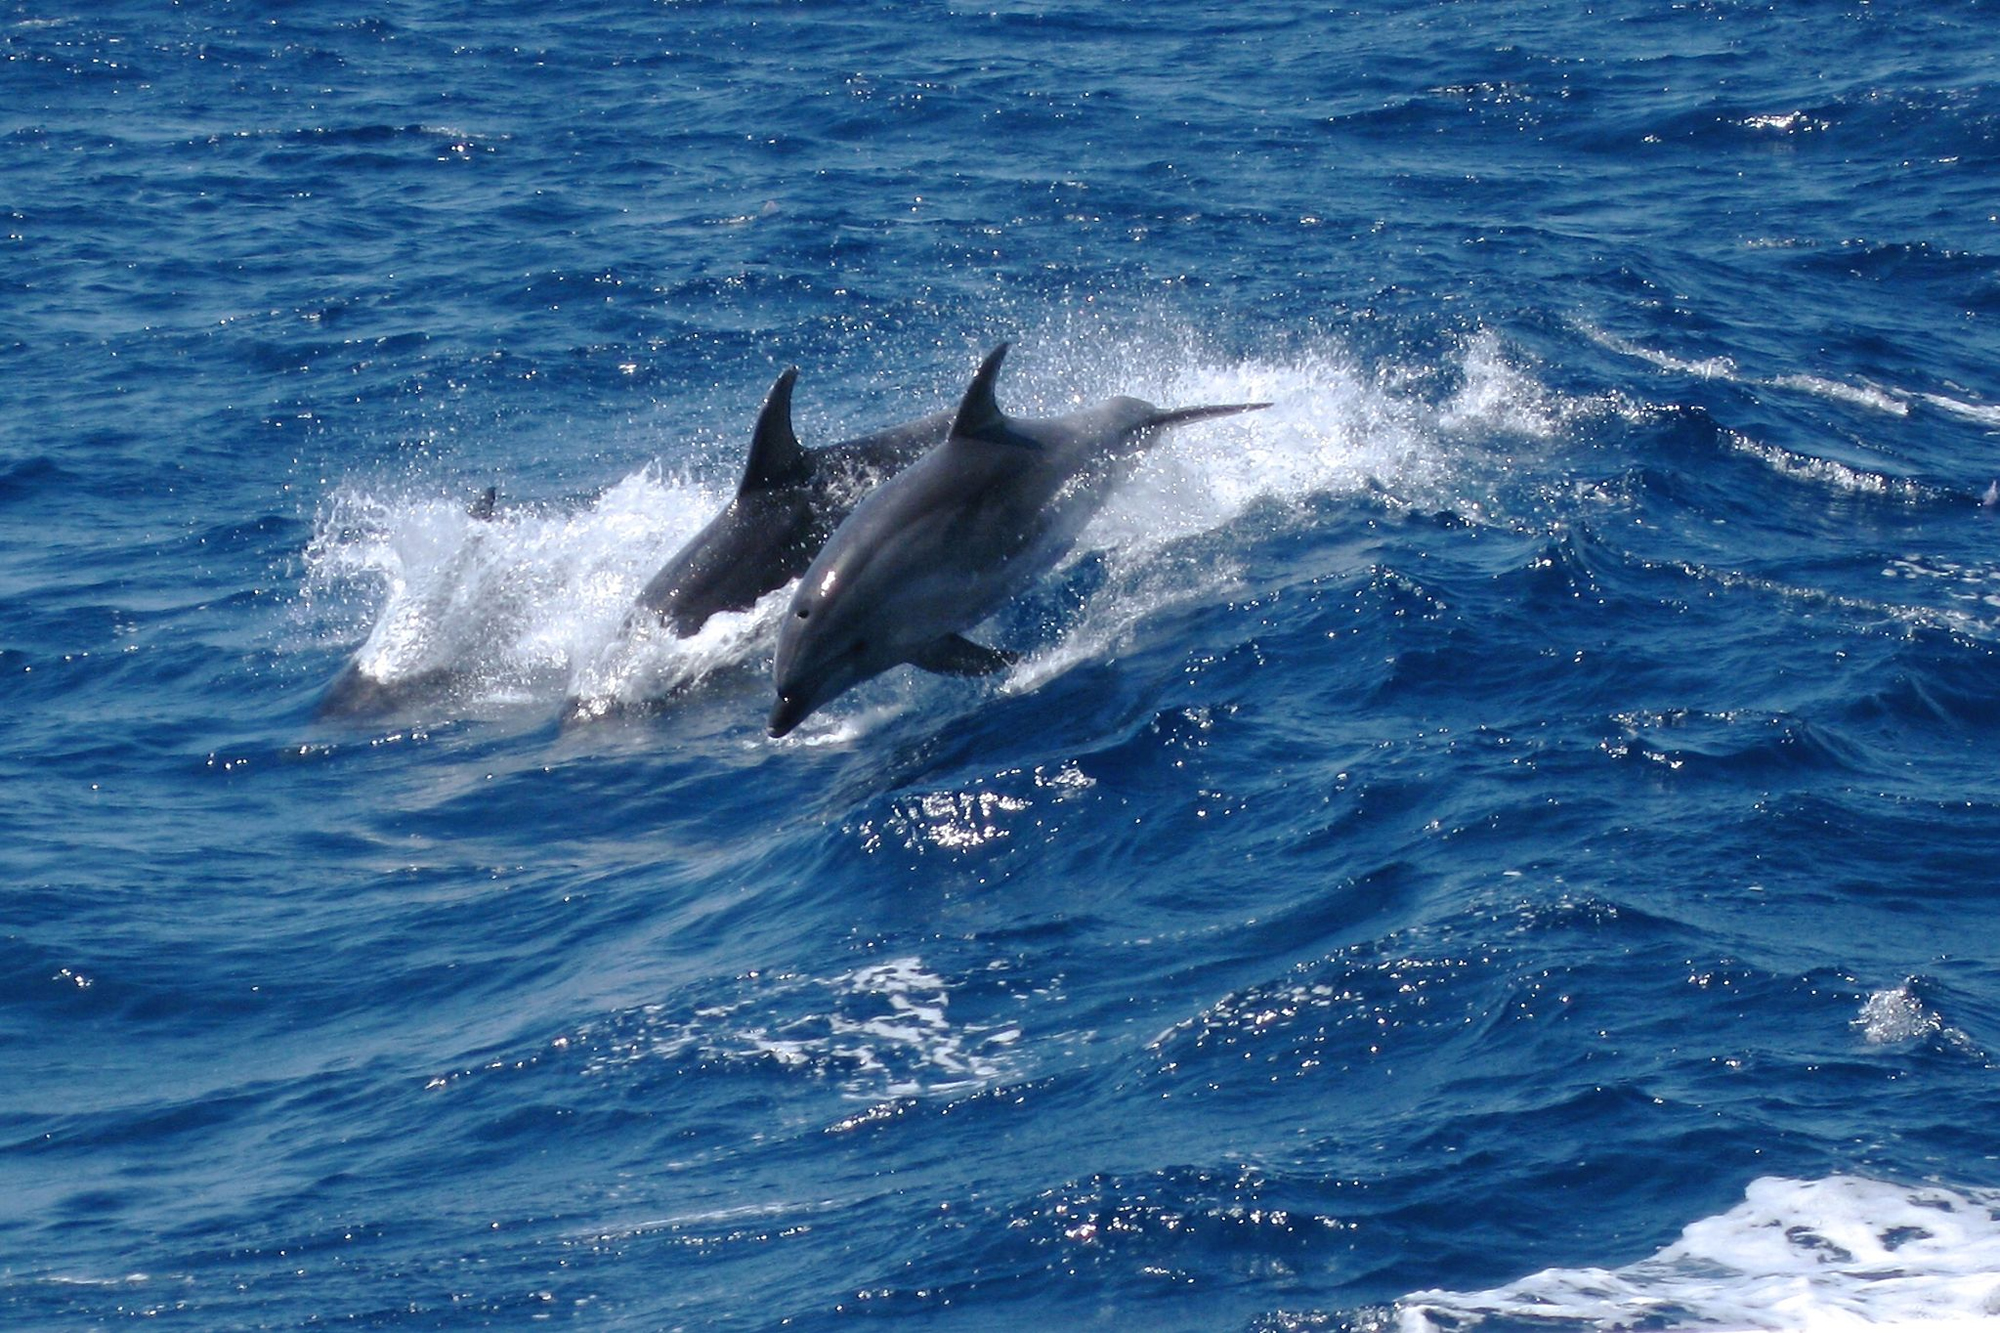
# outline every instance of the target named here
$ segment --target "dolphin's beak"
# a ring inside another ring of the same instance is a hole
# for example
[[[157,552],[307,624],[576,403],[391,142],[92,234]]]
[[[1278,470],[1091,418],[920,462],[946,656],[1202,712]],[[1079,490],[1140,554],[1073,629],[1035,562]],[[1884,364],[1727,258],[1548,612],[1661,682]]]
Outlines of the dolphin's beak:
[[[795,728],[813,710],[813,703],[808,699],[799,695],[781,693],[770,715],[767,726],[767,734],[774,739],[783,737]]]

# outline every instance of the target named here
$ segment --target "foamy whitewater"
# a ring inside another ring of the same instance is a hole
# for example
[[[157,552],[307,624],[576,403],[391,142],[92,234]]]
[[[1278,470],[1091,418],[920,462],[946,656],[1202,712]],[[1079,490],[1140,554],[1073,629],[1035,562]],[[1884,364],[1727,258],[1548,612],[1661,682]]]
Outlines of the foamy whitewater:
[[[1723,1215],[1692,1222],[1677,1241],[1646,1260],[1618,1269],[1545,1270],[1498,1290],[1479,1293],[1420,1292],[1401,1301],[1391,1326],[1401,1333],[1427,1333],[1515,1321],[1550,1331],[1656,1327],[1759,1330],[1896,1328],[1974,1330],[2000,1328],[2000,1193],[1906,1188],[1855,1177],[1837,1176],[1813,1182],[1764,1177],[1751,1183],[1743,1203]]]
[[[1472,495],[1496,438],[1526,449],[1551,438],[1565,421],[1611,408],[1560,399],[1508,361],[1496,335],[1482,329],[1441,368],[1393,367],[1371,377],[1335,345],[1289,363],[1163,364],[1149,355],[1151,378],[1119,380],[1105,359],[1079,347],[1024,348],[1003,384],[1005,409],[1021,416],[1056,416],[1121,392],[1170,406],[1229,401],[1270,401],[1272,409],[1243,419],[1200,423],[1167,432],[1094,520],[1066,565],[1095,561],[1100,588],[1000,684],[1008,692],[1028,691],[1073,665],[1110,655],[1128,632],[1173,602],[1227,596],[1232,580],[1226,550],[1198,548],[1200,538],[1249,520],[1266,530],[1299,523],[1298,506],[1323,498],[1372,494],[1394,507],[1479,505]],[[727,502],[728,491],[650,462],[573,509],[499,509],[490,521],[471,518],[462,499],[335,490],[319,516],[307,556],[307,624],[328,604],[380,603],[354,664],[409,709],[429,697],[477,714],[564,702],[575,720],[658,707],[709,677],[738,671],[768,657],[789,588],[772,593],[746,613],[720,613],[688,640],[631,611],[645,582]],[[1445,403],[1429,404],[1399,381],[1452,375],[1460,385]],[[853,719],[813,718],[795,744],[834,732],[852,737]],[[930,395],[949,402],[953,385]]]

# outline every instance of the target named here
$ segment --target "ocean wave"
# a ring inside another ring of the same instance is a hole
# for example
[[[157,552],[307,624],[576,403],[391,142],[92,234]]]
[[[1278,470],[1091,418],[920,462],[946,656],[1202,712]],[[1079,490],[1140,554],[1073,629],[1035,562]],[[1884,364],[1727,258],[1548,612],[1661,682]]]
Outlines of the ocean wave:
[[[1768,1177],[1752,1182],[1737,1208],[1688,1225],[1679,1240],[1645,1260],[1618,1268],[1550,1269],[1493,1290],[1477,1293],[1426,1291],[1403,1297],[1392,1314],[1362,1325],[1398,1333],[1442,1333],[1528,1325],[1555,1333],[1590,1333],[1645,1325],[1694,1330],[1838,1330],[1889,1327],[2000,1330],[1995,1272],[2000,1270],[2000,1193],[1933,1186],[1916,1187],[1839,1174],[1815,1181]]]

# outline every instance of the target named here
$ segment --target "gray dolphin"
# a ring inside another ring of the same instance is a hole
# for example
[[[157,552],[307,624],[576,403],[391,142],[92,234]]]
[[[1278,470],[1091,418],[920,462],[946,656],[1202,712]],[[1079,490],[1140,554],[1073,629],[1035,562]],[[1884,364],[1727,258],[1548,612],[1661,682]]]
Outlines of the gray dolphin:
[[[837,529],[807,569],[779,629],[774,671],[778,699],[767,724],[771,737],[784,736],[816,709],[857,684],[903,662],[944,674],[981,675],[1007,667],[1017,655],[966,640],[960,632],[979,623],[1063,557],[1128,465],[1165,427],[1269,406],[1255,403],[1163,410],[1141,400],[1120,396],[1083,411],[1045,420],[1008,417],[998,406],[993,387],[1009,345],[1003,344],[986,358],[962,400],[946,441],[869,494]]]
[[[364,668],[360,653],[349,659],[329,684],[316,707],[317,718],[364,717],[397,712],[426,697],[444,693],[459,681],[462,673],[451,667],[442,665],[385,679]],[[470,522],[464,542],[452,556],[439,583],[446,599],[459,588],[466,571],[472,567],[497,512],[497,487],[490,486],[474,498],[466,512]],[[435,598],[403,613],[434,623],[443,613]]]
[[[797,578],[841,522],[875,483],[896,473],[946,437],[954,416],[948,411],[813,451],[802,448],[794,432],[791,417],[792,388],[798,373],[796,366],[779,375],[759,415],[742,479],[730,503],[654,576],[637,600],[682,638],[693,636],[717,612],[746,610],[765,594]]]

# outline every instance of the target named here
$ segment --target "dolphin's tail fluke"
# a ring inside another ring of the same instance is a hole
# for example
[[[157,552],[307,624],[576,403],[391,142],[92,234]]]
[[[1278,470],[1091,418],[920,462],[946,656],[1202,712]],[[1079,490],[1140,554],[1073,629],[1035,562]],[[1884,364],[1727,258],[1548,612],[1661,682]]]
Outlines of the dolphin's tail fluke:
[[[1269,401],[1238,404],[1216,405],[1157,410],[1147,429],[1156,430],[1212,418],[1265,409],[1273,405]]]

